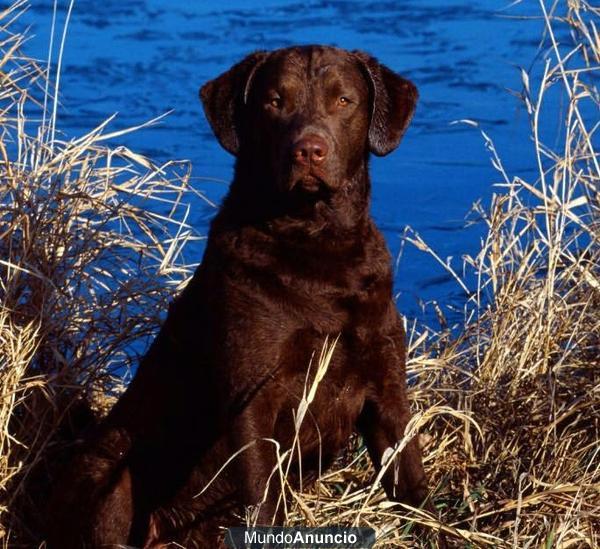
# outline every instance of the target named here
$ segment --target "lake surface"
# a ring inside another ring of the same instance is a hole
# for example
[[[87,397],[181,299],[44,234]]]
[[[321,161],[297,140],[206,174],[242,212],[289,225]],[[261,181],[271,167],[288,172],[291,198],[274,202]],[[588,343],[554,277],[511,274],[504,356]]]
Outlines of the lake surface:
[[[494,0],[317,1],[269,0],[190,1],[174,0],[78,0],[74,5],[64,56],[58,124],[68,138],[83,134],[117,111],[113,129],[137,125],[167,111],[174,110],[159,126],[127,136],[120,142],[159,161],[191,159],[195,186],[217,204],[227,189],[234,159],[219,147],[204,118],[198,98],[198,88],[253,50],[277,48],[294,44],[320,43],[367,51],[418,85],[421,99],[412,124],[399,149],[386,158],[372,158],[373,216],[384,232],[393,256],[399,253],[404,227],[410,224],[442,257],[453,256],[453,265],[460,270],[462,253],[476,253],[483,227],[464,228],[465,217],[472,203],[481,197],[487,203],[500,178],[493,168],[478,129],[451,122],[466,118],[476,120],[491,137],[511,173],[527,177],[533,164],[526,112],[510,90],[521,90],[520,66],[528,67],[535,58],[544,22],[537,18],[516,18],[525,15],[539,15],[537,2],[511,3]],[[407,316],[423,318],[419,300],[437,300],[443,305],[461,306],[465,294],[429,256],[407,245],[397,269],[396,286],[400,308]],[[28,54],[46,59],[52,18],[52,0],[34,1],[22,21],[32,26]],[[203,233],[215,210],[200,201],[194,205],[192,223]],[[58,28],[62,31],[68,1],[59,0]]]

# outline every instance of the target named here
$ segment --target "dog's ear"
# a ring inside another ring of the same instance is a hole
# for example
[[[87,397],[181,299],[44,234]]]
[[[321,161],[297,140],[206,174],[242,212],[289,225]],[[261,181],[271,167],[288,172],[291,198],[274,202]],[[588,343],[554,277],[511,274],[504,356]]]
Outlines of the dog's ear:
[[[251,54],[224,73],[203,85],[199,92],[205,113],[212,129],[222,147],[232,154],[237,155],[240,143],[240,110],[243,106],[247,98],[255,72],[268,56],[268,52],[260,51]]]
[[[416,86],[408,80],[395,73],[364,52],[354,51],[360,65],[370,84],[371,90],[371,116],[368,139],[370,149],[375,155],[382,156],[388,154],[398,146],[413,116],[418,98],[418,92]]]

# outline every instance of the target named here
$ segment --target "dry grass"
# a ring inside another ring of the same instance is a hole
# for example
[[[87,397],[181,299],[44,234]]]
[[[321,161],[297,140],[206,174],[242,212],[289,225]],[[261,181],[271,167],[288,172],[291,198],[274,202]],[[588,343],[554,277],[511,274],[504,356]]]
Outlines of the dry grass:
[[[292,497],[286,510],[289,524],[357,524],[374,526],[379,533],[378,547],[427,546],[411,537],[416,522],[446,531],[453,546],[600,547],[600,168],[596,148],[600,98],[596,86],[600,62],[599,9],[582,0],[539,7],[546,22],[546,63],[541,79],[532,82],[524,72],[522,96],[531,118],[532,146],[539,170],[534,181],[507,175],[489,137],[483,135],[501,179],[501,190],[488,209],[478,211],[488,231],[477,256],[464,258],[479,280],[466,307],[464,326],[451,330],[411,329],[408,370],[415,383],[411,392],[416,413],[406,437],[420,430],[439,516],[386,501],[358,439],[351,443],[345,456],[309,492],[295,493],[284,481],[291,451],[283,454],[277,478]],[[87,403],[99,410],[114,397],[124,373],[157,326],[168,299],[190,273],[181,258],[181,248],[191,234],[180,198],[187,189],[188,166],[176,162],[159,167],[124,147],[111,148],[103,144],[111,136],[105,124],[81,138],[66,142],[57,137],[54,115],[45,123],[29,118],[37,95],[48,98],[45,112],[53,112],[44,71],[19,53],[24,37],[10,31],[10,22],[25,4],[19,0],[0,15],[0,534],[5,547],[40,543],[38,514],[53,460],[91,416]],[[540,119],[559,116],[543,102],[553,92],[566,97],[560,140],[551,147],[540,133]],[[322,355],[315,370],[326,376],[328,349]],[[426,252],[433,252],[414,233],[408,239]],[[303,408],[309,407],[316,385],[307,388]],[[572,44],[556,42],[569,29]],[[170,216],[154,214],[168,203]],[[306,409],[298,410],[298,426]],[[456,272],[459,284],[469,287]]]
[[[148,338],[153,335],[173,293],[190,272],[181,259],[182,246],[193,235],[185,222],[188,207],[180,202],[187,189],[189,165],[173,162],[160,166],[124,147],[111,148],[103,143],[116,139],[125,132],[109,133],[109,120],[83,137],[63,142],[54,124],[53,105],[44,70],[20,53],[25,36],[11,32],[12,23],[26,4],[19,0],[0,14],[0,486],[0,536],[5,545],[16,545],[38,539],[39,502],[44,500],[48,468],[61,444],[77,435],[76,430],[92,419],[87,403],[96,408],[106,406]],[[156,210],[170,213],[160,216]]]

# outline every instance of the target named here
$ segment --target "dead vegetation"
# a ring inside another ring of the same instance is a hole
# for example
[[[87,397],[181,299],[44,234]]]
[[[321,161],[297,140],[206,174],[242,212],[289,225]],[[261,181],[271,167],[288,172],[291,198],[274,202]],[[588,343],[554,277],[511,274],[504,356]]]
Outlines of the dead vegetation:
[[[409,368],[415,412],[407,437],[420,430],[438,516],[386,501],[358,439],[352,442],[346,455],[309,492],[295,493],[282,481],[292,500],[287,512],[289,524],[372,525],[378,532],[378,547],[427,546],[411,538],[415,522],[445,530],[455,546],[600,547],[600,158],[595,149],[599,119],[600,11],[584,0],[538,5],[546,23],[543,76],[534,82],[524,72],[522,98],[530,115],[532,146],[538,169],[536,178],[528,181],[507,174],[489,136],[482,135],[500,178],[499,191],[488,208],[477,210],[488,231],[477,256],[463,258],[478,280],[466,306],[464,326],[438,331],[422,327],[409,331]],[[160,167],[129,149],[105,145],[121,134],[109,132],[109,120],[83,137],[62,141],[57,129],[52,87],[45,69],[22,55],[23,35],[13,33],[14,21],[26,3],[20,0],[0,13],[0,538],[4,547],[37,546],[42,540],[40,510],[55,463],[78,434],[111,401],[148,339],[154,334],[170,297],[191,273],[180,252],[193,233],[186,223],[189,165],[175,162]],[[560,139],[551,146],[540,134],[540,118],[560,116],[544,102],[549,93],[562,93],[565,99]],[[408,239],[427,253],[429,247],[414,233]],[[317,370],[325,373],[329,348],[322,355]],[[558,43],[558,30],[563,38],[569,29],[571,43]],[[311,386],[305,405],[310,406]]]
[[[27,4],[20,0],[0,13],[0,436],[0,537],[5,545],[28,543],[39,538],[40,501],[44,501],[48,468],[62,443],[93,419],[85,402],[101,408],[109,400],[149,337],[153,335],[172,294],[190,272],[181,259],[181,248],[193,233],[186,225],[187,207],[181,200],[187,188],[189,165],[173,162],[160,167],[125,147],[111,148],[104,144],[109,139],[118,139],[121,132],[110,133],[109,120],[80,138],[64,141],[56,128],[52,96],[56,91],[47,87],[46,71],[22,54],[23,35],[13,33],[14,21]],[[167,207],[171,210],[167,217],[154,213]]]

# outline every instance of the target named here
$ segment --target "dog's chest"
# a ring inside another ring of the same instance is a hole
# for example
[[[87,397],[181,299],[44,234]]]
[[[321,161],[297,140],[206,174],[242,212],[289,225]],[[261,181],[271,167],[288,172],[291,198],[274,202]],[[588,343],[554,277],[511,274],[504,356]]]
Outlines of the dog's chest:
[[[382,265],[361,256],[348,259],[342,258],[337,261],[307,254],[295,257],[290,254],[278,258],[273,264],[253,273],[258,284],[260,292],[283,312],[305,321],[321,331],[328,333],[340,331],[349,324],[354,324],[362,321],[367,324],[384,314],[391,298],[391,274],[387,264]]]
[[[275,437],[284,444],[292,445],[292,437],[298,437],[303,454],[309,454],[314,451],[327,449],[327,452],[336,453],[345,445],[350,435],[354,431],[356,422],[364,404],[365,394],[365,389],[357,385],[355,380],[349,379],[345,382],[325,377],[316,387],[308,386],[306,392],[299,398],[289,398],[280,411],[275,431]]]
[[[361,236],[351,240],[338,242],[334,237],[329,240],[307,238],[294,240],[281,239],[250,226],[228,236],[228,251],[225,261],[225,270],[230,271],[235,279],[244,281],[254,290],[273,300],[284,299],[293,307],[303,305],[306,310],[319,308],[355,309],[362,304],[372,305],[391,298],[391,274],[390,257],[382,237],[373,224],[369,224]]]
[[[355,346],[349,343],[352,338],[341,336],[336,340],[335,336],[326,338],[308,330],[295,337],[294,351],[282,359],[280,374],[274,382],[275,394],[280,395],[278,429],[276,435],[285,439],[299,430],[300,440],[308,450],[321,443],[334,450],[341,448],[354,428],[355,422],[363,407],[368,385],[368,374],[355,353]]]

